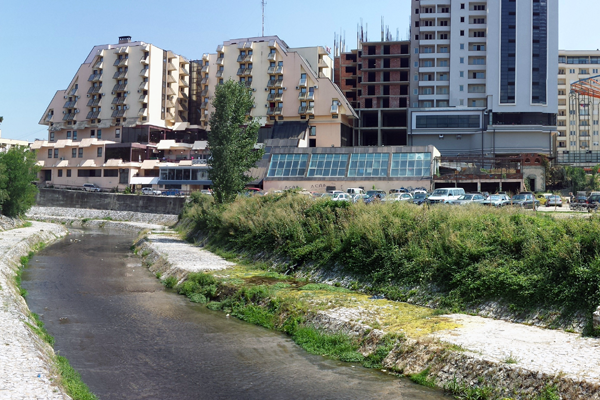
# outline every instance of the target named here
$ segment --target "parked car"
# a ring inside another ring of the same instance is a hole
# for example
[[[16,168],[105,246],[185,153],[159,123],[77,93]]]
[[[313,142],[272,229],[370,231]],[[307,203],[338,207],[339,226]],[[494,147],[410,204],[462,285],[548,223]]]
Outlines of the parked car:
[[[333,201],[346,201],[350,202],[351,200],[351,198],[349,194],[347,193],[334,193],[331,199]]]
[[[412,202],[417,205],[421,205],[426,202],[428,195],[426,192],[418,192],[414,193]]]
[[[389,190],[389,194],[402,193],[408,193],[409,191],[409,190],[403,187],[396,189],[391,189]]]
[[[162,190],[161,194],[167,196],[180,196],[184,194],[178,189],[168,189],[163,191]]]
[[[556,195],[551,195],[546,198],[546,207],[562,207],[562,200],[560,196]]]
[[[464,205],[476,203],[477,204],[482,204],[485,199],[483,195],[481,194],[464,194],[459,197],[455,200],[451,200],[447,202],[448,204],[459,205]]]
[[[386,197],[385,193],[376,193],[372,195],[363,200],[365,204],[370,204],[380,202]]]
[[[367,198],[368,200],[369,196],[365,194],[357,194],[352,197],[352,201],[355,203],[357,203],[361,201],[364,202]]]
[[[499,207],[506,206],[504,205],[510,204],[510,198],[505,194],[492,194],[494,195],[490,195],[487,199],[482,202],[483,205]]]
[[[351,195],[362,194],[364,194],[365,193],[363,189],[361,188],[347,188],[346,192]]]
[[[600,202],[600,194],[595,194],[595,192],[591,192],[593,193],[587,198],[587,203],[590,204],[596,204]]]
[[[533,193],[529,192],[522,192],[522,193],[515,195],[511,198],[511,204],[514,206],[519,206],[523,208],[527,208],[536,209],[540,204],[539,200],[535,198]]]
[[[213,194],[211,190],[207,189],[204,189],[200,190],[201,194],[210,195],[212,196]]]
[[[93,183],[84,183],[83,185],[83,189],[84,191],[93,192],[101,192],[102,189],[98,186]]]
[[[378,194],[382,194],[385,198],[386,192],[384,190],[379,190],[375,189],[366,191],[367,196],[372,196]]]
[[[413,198],[411,194],[407,193],[395,193],[387,196],[383,199],[381,199],[385,202],[406,201],[411,201]]]
[[[428,197],[427,202],[430,204],[443,203],[447,203],[450,201],[458,199],[460,196],[465,194],[464,188],[441,188],[439,189],[435,189],[433,193]]]
[[[154,188],[148,187],[143,187],[141,190],[142,194],[149,195],[161,195],[162,193],[161,191],[153,189]]]

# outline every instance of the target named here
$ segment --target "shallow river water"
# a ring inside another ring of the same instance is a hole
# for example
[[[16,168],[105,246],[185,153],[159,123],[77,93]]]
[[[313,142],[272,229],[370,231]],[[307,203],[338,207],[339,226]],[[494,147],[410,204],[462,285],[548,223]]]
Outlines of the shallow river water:
[[[63,240],[43,250],[34,256],[23,275],[23,287],[28,291],[27,302],[31,310],[39,315],[56,341],[54,350],[67,358],[93,392],[101,399],[383,399],[431,400],[446,398],[439,392],[418,386],[407,380],[389,376],[380,372],[307,354],[286,336],[227,317],[222,312],[213,312],[165,289],[147,269],[141,267],[140,260],[129,249],[134,236],[106,230],[100,231],[74,231]]]

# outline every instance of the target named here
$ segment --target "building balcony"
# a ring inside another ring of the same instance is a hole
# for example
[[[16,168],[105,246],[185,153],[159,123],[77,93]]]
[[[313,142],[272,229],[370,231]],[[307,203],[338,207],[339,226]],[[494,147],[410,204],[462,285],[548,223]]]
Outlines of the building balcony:
[[[180,79],[179,84],[180,86],[185,87],[189,87],[189,84],[184,79]]]
[[[245,74],[245,70],[247,69],[243,68],[240,68],[237,70],[237,74],[235,75],[239,76],[243,76]]]
[[[166,108],[175,108],[175,104],[170,100],[166,100],[165,105]]]
[[[269,66],[267,70],[268,74],[274,74],[276,69],[276,66]]]
[[[221,78],[223,76],[223,72],[225,71],[222,70],[218,70],[216,74],[216,75],[217,78]],[[208,77],[209,76],[205,77],[208,78]]]
[[[200,105],[200,109],[207,109],[208,107],[208,102],[204,102]]]
[[[307,94],[306,99],[309,100],[314,100],[314,92],[310,92],[310,90]]]
[[[174,64],[170,61],[168,62],[167,63],[167,70],[169,71],[173,71],[177,70],[177,69]]]
[[[148,109],[147,107],[143,107],[139,109],[138,114],[139,117],[146,116],[148,115]]]
[[[280,78],[275,81],[275,87],[282,87],[283,83],[283,78]]]
[[[173,96],[177,94],[170,86],[167,86],[166,90],[166,94],[170,96]]]
[[[175,118],[174,114],[170,112],[166,112],[165,115],[165,120],[171,120],[171,121],[175,119]]]
[[[205,65],[201,70],[202,73],[205,73],[209,72],[209,66],[207,65]]]
[[[269,53],[267,59],[270,61],[275,61],[276,59],[276,53]]]
[[[237,62],[240,63],[245,62],[246,55],[244,54],[245,55],[240,54],[237,58]]]
[[[245,76],[250,76],[252,73],[252,68],[246,68],[243,74]]]
[[[324,60],[320,58],[318,61],[317,67],[318,66],[320,68],[326,68],[330,66],[324,61]]]
[[[125,104],[125,97],[115,97],[111,103],[111,104],[116,105],[117,105]]]
[[[249,54],[245,56],[244,61],[244,62],[249,63],[247,62],[252,62],[252,54]]]
[[[201,91],[200,96],[204,97],[207,96],[208,92],[208,89],[205,89]]]
[[[274,115],[275,111],[275,107],[269,107],[267,110],[267,115]]]
[[[87,94],[96,94],[100,92],[101,86],[96,86],[98,87],[90,87],[88,90]]]
[[[267,87],[270,88],[275,87],[277,80],[273,79],[270,79],[267,84]]]
[[[185,76],[189,76],[189,72],[188,69],[183,66],[180,66],[179,73],[181,75]]]
[[[306,87],[307,85],[307,80],[306,78],[302,79],[302,77],[299,81],[299,82],[298,86],[301,87]]]
[[[251,79],[250,81],[246,81],[245,84],[246,87],[249,88],[251,87],[252,83]]]
[[[63,121],[70,121],[74,120],[75,116],[75,113],[66,113],[63,117]]]
[[[103,59],[100,59],[94,64],[93,69],[102,69],[103,67]]]
[[[283,74],[283,66],[281,65],[282,66],[277,66],[275,70],[275,73],[278,74]]]
[[[138,85],[138,89],[141,91],[142,90],[147,90],[149,85],[148,82],[141,82],[139,86]]]
[[[64,104],[63,108],[73,108],[75,105],[76,101],[68,101]]]
[[[179,99],[178,104],[178,105],[180,108],[182,110],[187,112],[188,110],[188,108],[186,102],[182,100],[184,99]]]
[[[143,103],[147,103],[148,101],[148,95],[146,94],[141,94],[139,98],[139,101]]]
[[[220,66],[223,66],[224,64],[224,57],[218,57],[216,61],[216,64]]]
[[[181,92],[181,94],[182,98],[186,100],[186,101],[188,100],[188,96],[185,92]]]
[[[100,112],[98,111],[91,111],[87,113],[86,119],[97,119],[99,115]]]
[[[331,107],[330,112],[333,114],[338,114],[339,112],[339,104],[336,102],[334,102]]]
[[[125,91],[126,87],[126,84],[117,84],[113,87],[112,92],[116,92]]]
[[[112,118],[119,118],[124,116],[125,114],[125,110],[123,109],[119,110],[114,110],[112,113]]]
[[[314,106],[308,106],[306,110],[306,114],[314,115]]]
[[[308,95],[308,93],[306,92],[300,92],[298,98],[300,100],[306,100]]]
[[[127,60],[126,58],[122,58],[120,59],[118,58],[114,61],[113,66],[120,66],[123,61]]]
[[[92,74],[88,79],[89,82],[97,82],[101,80],[102,74],[103,73],[95,73],[97,74]]]
[[[298,114],[306,114],[306,112],[308,108],[307,106],[299,106],[298,110]]]
[[[127,71],[118,71],[113,75],[113,79],[119,80],[121,79],[125,79],[127,76]]]
[[[145,66],[145,67],[141,69],[139,75],[144,77],[148,77],[149,75],[149,66]]]
[[[140,58],[140,63],[145,64],[149,64],[149,55],[144,55],[146,56],[142,56],[141,60]]]
[[[224,46],[221,44],[217,46],[216,52],[219,53],[223,52]]]
[[[176,81],[175,77],[171,76],[173,75],[167,74],[167,83],[175,83]]]
[[[101,100],[99,99],[90,99],[87,104],[88,107],[94,107],[99,105]]]

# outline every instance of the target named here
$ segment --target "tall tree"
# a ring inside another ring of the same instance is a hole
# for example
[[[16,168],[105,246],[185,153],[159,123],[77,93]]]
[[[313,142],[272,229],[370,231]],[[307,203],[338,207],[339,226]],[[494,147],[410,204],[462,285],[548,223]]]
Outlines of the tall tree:
[[[212,104],[215,110],[210,117],[210,131],[208,135],[208,143],[211,153],[208,163],[211,168],[209,174],[216,203],[229,203],[234,201],[238,193],[244,189],[245,185],[254,179],[248,173],[249,169],[255,166],[256,162],[261,159],[264,151],[255,149],[260,125],[256,120],[249,120],[248,113],[252,108],[254,101],[252,94],[243,84],[230,80],[216,87],[215,94]]]
[[[35,199],[37,192],[37,188],[33,183],[37,178],[37,173],[40,169],[36,165],[36,157],[34,152],[22,147],[13,147],[5,153],[0,153],[0,209],[2,214],[11,217],[15,217],[24,214],[29,208],[35,204]]]

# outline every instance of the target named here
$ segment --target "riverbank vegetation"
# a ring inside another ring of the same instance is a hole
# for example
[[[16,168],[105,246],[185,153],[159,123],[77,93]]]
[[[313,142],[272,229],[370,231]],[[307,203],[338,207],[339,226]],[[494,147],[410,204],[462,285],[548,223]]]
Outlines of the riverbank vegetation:
[[[563,219],[510,208],[494,209],[479,207],[419,207],[403,203],[368,205],[312,199],[291,193],[274,196],[242,198],[227,206],[215,205],[210,196],[194,195],[183,212],[180,228],[191,237],[202,238],[214,249],[245,254],[255,259],[274,260],[279,272],[288,273],[301,270],[334,272],[348,288],[362,287],[393,300],[415,300],[452,311],[462,311],[490,301],[503,303],[516,314],[542,308],[558,310],[563,317],[579,313],[589,318],[600,302],[600,259],[597,251],[600,238],[600,219],[596,217]]]

